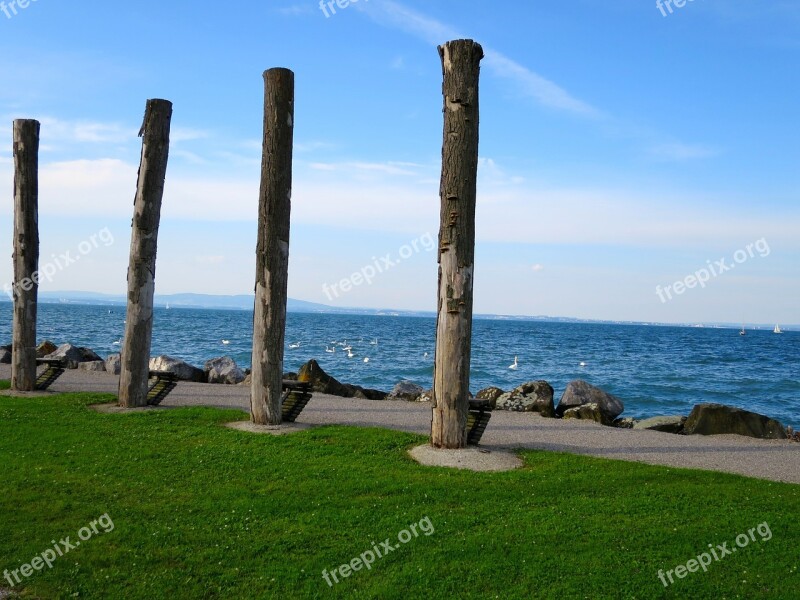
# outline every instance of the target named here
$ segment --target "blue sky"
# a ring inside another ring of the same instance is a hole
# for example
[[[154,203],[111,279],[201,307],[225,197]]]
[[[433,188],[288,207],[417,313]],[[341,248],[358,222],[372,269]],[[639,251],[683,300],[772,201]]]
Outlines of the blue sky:
[[[800,4],[780,1],[694,0],[664,17],[654,3],[645,0],[521,2],[361,0],[326,17],[314,0],[215,2],[61,2],[38,0],[8,18],[0,11],[0,138],[8,141],[0,150],[0,229],[9,260],[0,262],[0,282],[11,282],[12,185],[11,122],[16,117],[42,121],[40,219],[42,263],[71,250],[107,227],[115,243],[94,248],[41,286],[43,290],[123,291],[140,143],[137,135],[146,98],[167,98],[174,103],[173,132],[160,238],[156,292],[247,293],[253,288],[264,69],[281,66],[296,73],[295,165],[289,290],[291,297],[337,305],[431,310],[436,306],[436,253],[411,242],[438,232],[438,187],[442,133],[441,66],[435,45],[456,37],[471,37],[484,46],[481,80],[481,135],[474,309],[479,312],[674,322],[730,321],[800,323],[800,185],[800,120]],[[336,298],[323,290],[390,253],[397,265]],[[723,258],[736,267],[663,302],[657,292]],[[750,255],[738,264],[733,257],[750,245]],[[770,252],[752,252],[757,241]]]

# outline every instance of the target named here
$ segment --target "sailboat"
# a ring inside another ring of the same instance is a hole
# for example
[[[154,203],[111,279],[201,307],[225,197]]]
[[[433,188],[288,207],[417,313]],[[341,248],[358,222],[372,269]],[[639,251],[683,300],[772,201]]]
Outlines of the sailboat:
[[[739,333],[740,336],[744,336],[746,335],[746,331],[743,324],[741,331]]]
[[[774,334],[782,334],[783,332],[780,328],[778,324],[777,323],[773,331]]]

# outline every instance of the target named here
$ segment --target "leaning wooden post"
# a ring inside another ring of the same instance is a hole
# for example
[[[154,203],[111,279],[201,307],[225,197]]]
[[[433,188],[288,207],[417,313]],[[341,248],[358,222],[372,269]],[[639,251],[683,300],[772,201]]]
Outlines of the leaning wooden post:
[[[15,169],[14,182],[14,247],[13,257],[14,271],[13,296],[14,302],[12,348],[12,370],[11,389],[21,391],[34,391],[36,382],[36,338],[39,244],[38,221],[38,159],[40,124],[37,120],[14,120],[13,125],[13,149]]]
[[[264,72],[265,99],[262,166],[259,208],[252,361],[251,418],[254,423],[262,425],[280,425],[282,420],[281,407],[282,381],[286,317],[291,202],[294,105],[294,73],[288,69],[274,68]]]
[[[438,47],[443,66],[444,132],[440,194],[441,206],[440,220],[438,305],[431,433],[431,443],[434,447],[452,449],[464,448],[467,444],[467,424],[472,328],[476,193],[479,132],[479,72],[483,51],[480,45],[470,40],[456,40]]]
[[[172,103],[166,100],[152,99],[147,101],[145,116],[139,136],[143,138],[141,157],[134,207],[128,275],[128,286],[126,324],[121,357],[121,369],[119,387],[119,405],[128,408],[147,406],[148,379],[153,321],[153,301],[155,286],[157,239],[168,159]]]

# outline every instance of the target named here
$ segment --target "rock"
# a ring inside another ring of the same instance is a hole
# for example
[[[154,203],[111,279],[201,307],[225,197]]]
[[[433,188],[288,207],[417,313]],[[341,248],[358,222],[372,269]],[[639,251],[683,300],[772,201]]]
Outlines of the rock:
[[[252,382],[252,373],[248,373],[245,377],[245,378],[241,383],[240,385],[245,386],[251,386]]]
[[[44,356],[45,359],[56,359],[61,360],[65,363],[67,368],[72,369],[77,369],[80,363],[89,362],[102,361],[103,359],[90,349],[82,347],[78,347],[68,343],[60,346],[53,352]]]
[[[564,413],[562,419],[568,419],[589,420],[594,421],[603,425],[612,425],[613,421],[602,408],[598,403],[590,403],[567,409]]]
[[[233,359],[227,356],[213,359],[206,362],[204,366],[204,372],[208,383],[236,385],[244,381],[246,377],[243,371],[238,367]]]
[[[688,435],[705,435],[734,434],[765,439],[787,439],[786,431],[780,423],[768,417],[752,412],[724,405],[713,403],[695,405],[684,426],[684,432]]]
[[[637,422],[632,429],[643,430],[651,430],[669,433],[678,434],[682,433],[687,419],[685,416],[659,416],[650,418]]]
[[[378,390],[363,388],[359,386],[354,386],[347,384],[344,385],[351,390],[353,394],[352,398],[358,398],[372,400],[386,400],[388,397],[388,393]]]
[[[12,346],[10,345],[0,347],[0,364],[11,364],[12,360]]]
[[[300,368],[298,372],[297,380],[309,382],[312,384],[312,390],[316,392],[337,396],[350,398],[355,397],[363,398],[373,400],[382,400],[387,398],[388,393],[377,390],[364,389],[360,387],[347,384],[343,384],[331,376],[325,373],[317,361],[312,359]]]
[[[410,401],[416,401],[421,394],[425,392],[424,388],[408,380],[403,380],[396,384],[388,396],[389,399],[400,399]]]
[[[416,400],[418,402],[432,402],[433,396],[433,390],[431,389],[425,391],[418,396]]]
[[[605,418],[610,423],[620,415],[624,410],[623,402],[618,398],[582,380],[574,380],[568,384],[555,411],[557,416],[564,416],[564,413],[569,409],[589,404],[597,404],[601,410],[605,413]]]
[[[164,355],[151,358],[149,364],[150,371],[165,371],[175,374],[180,381],[205,382],[205,375],[204,371],[178,359]]]
[[[119,375],[121,371],[121,354],[114,354],[107,357],[105,366],[106,371],[114,375]]]
[[[298,381],[311,382],[313,391],[337,396],[348,397],[352,397],[352,391],[347,389],[343,384],[325,372],[318,363],[317,361],[312,359],[301,367],[298,372]]]
[[[57,346],[52,342],[48,340],[45,340],[38,345],[36,351],[36,358],[43,358],[48,355],[52,353],[57,351]]]
[[[611,424],[615,427],[625,429],[634,429],[637,422],[634,418],[618,418]]]
[[[546,417],[555,417],[554,400],[553,401],[554,391],[548,382],[542,380],[524,383],[508,393],[504,393],[497,398],[495,404],[495,409],[520,412],[537,412]]]
[[[105,361],[99,360],[101,361],[93,361],[83,362],[78,365],[79,370],[94,372],[105,372],[106,370]]]
[[[506,392],[498,387],[489,387],[484,389],[483,389],[478,392],[476,398],[480,400],[489,400],[492,410],[496,409],[497,400]]]

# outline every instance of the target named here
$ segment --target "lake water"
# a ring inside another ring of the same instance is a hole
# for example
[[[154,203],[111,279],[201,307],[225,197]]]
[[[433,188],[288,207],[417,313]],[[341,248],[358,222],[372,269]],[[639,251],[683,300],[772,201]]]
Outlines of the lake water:
[[[626,407],[624,416],[640,417],[661,414],[687,414],[696,402],[720,402],[766,414],[795,427],[800,426],[800,332],[787,332],[780,336],[766,330],[750,331],[745,337],[730,329],[558,323],[503,320],[475,320],[474,327],[471,384],[473,392],[492,385],[508,390],[528,380],[545,379],[556,389],[556,402],[568,381],[580,377],[622,398]],[[409,379],[427,388],[432,385],[435,318],[288,313],[285,360],[286,370],[296,371],[306,360],[317,359],[325,370],[340,381],[389,391],[401,379]],[[201,367],[207,359],[225,355],[232,356],[241,367],[250,367],[252,327],[252,312],[241,311],[156,308],[152,355],[167,354]],[[120,351],[117,342],[124,332],[125,308],[68,304],[39,304],[38,339],[90,347],[103,356]],[[0,305],[0,343],[11,343],[11,304],[3,301]],[[353,359],[336,344],[346,341],[352,346]],[[517,355],[518,370],[508,369]],[[325,348],[336,347],[336,353],[328,353]],[[299,348],[287,347],[299,343]]]

